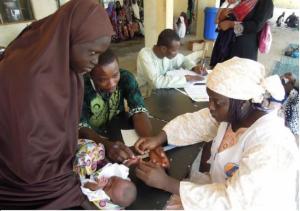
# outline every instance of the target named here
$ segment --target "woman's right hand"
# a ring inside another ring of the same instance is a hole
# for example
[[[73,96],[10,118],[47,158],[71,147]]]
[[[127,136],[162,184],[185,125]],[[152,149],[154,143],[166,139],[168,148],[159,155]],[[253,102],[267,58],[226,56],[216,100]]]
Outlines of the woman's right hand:
[[[158,143],[158,141],[156,137],[141,137],[135,144],[134,146],[137,152],[141,153],[139,154],[143,154],[147,151],[154,149],[161,144]]]
[[[137,152],[141,153],[139,154],[143,154],[147,151],[148,151],[152,150],[161,145],[165,142],[167,137],[164,131],[162,131],[159,135],[151,137],[142,137],[136,142],[134,146]]]

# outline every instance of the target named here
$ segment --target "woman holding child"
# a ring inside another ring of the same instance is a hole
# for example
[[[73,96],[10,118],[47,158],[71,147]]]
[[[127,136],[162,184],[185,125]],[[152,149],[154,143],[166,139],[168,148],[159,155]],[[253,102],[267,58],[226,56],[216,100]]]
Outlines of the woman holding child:
[[[7,48],[0,60],[0,123],[2,130],[0,134],[0,164],[1,168],[0,175],[0,209],[56,209],[79,208],[87,199],[81,191],[79,178],[73,172],[73,160],[75,156],[78,137],[78,127],[83,97],[83,74],[91,71],[98,61],[98,56],[108,48],[113,30],[105,10],[92,0],[73,0],[63,6],[55,13],[26,27]]]

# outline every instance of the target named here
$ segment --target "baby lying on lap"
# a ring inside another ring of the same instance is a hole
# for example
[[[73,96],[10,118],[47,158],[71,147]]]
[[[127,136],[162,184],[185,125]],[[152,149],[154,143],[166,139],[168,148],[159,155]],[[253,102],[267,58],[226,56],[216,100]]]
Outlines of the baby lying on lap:
[[[90,140],[84,139],[80,139],[76,156],[74,163],[74,171],[79,174],[81,182],[81,188],[84,194],[88,197],[89,201],[93,202],[98,208],[103,209],[118,209],[126,207],[130,205],[136,198],[137,191],[135,185],[128,179],[129,169],[125,165],[114,163],[116,164],[107,163],[105,160],[105,150],[103,144],[97,144]]]

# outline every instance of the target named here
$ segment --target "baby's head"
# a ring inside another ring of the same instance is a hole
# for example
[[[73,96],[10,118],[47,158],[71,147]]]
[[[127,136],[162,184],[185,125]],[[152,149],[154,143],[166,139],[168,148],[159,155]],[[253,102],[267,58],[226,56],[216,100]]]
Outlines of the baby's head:
[[[127,207],[135,201],[137,193],[136,187],[133,182],[130,181],[125,179],[120,178],[120,177],[113,176],[109,178],[107,183],[103,189],[105,192],[110,198],[111,202],[118,205],[122,207]]]

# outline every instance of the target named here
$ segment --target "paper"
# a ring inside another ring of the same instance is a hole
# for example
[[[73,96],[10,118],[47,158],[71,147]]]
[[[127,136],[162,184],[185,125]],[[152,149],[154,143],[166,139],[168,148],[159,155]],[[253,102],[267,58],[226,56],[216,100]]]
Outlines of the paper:
[[[134,146],[135,142],[139,139],[139,137],[134,129],[129,129],[131,130],[121,130],[122,137],[125,144],[125,145],[129,147]]]
[[[193,100],[197,102],[208,102],[209,100],[209,98],[207,94],[206,89],[207,75],[205,76],[201,76],[205,79],[204,80],[198,81],[188,82],[185,86],[183,91],[179,89],[175,89],[178,91],[188,96]],[[180,68],[182,69],[168,71],[167,74],[167,75],[172,76],[176,76],[195,75],[200,75],[192,71],[184,69]],[[207,70],[208,75],[211,71],[212,70]]]
[[[209,98],[207,94],[206,89],[207,75],[205,76],[201,76],[205,79],[204,80],[198,81],[188,82],[185,86],[183,91],[179,89],[175,89],[182,93],[188,96],[193,100],[197,102],[206,102],[210,99]],[[177,76],[192,75],[200,75],[192,71],[183,69],[181,67],[181,69],[169,71],[168,70],[167,75]],[[212,71],[211,70],[207,70],[208,74]]]
[[[193,75],[200,75],[198,74],[193,71],[187,70],[182,68],[177,70],[176,69],[174,70],[168,71],[166,74],[166,75],[171,76],[178,76]]]
[[[209,101],[209,97],[206,91],[206,85],[205,83],[201,81],[202,82],[198,82],[188,83],[184,88],[184,89],[188,96],[193,100],[197,102],[207,102]]]
[[[178,76],[193,75],[198,76],[196,75],[203,77],[204,79],[200,81],[189,82],[187,83],[202,82],[206,83],[207,79],[207,75],[205,76],[203,76],[194,72],[195,71],[192,71],[181,68],[182,69],[172,70],[167,72],[166,75],[171,76]],[[208,74],[213,70],[206,70]]]

